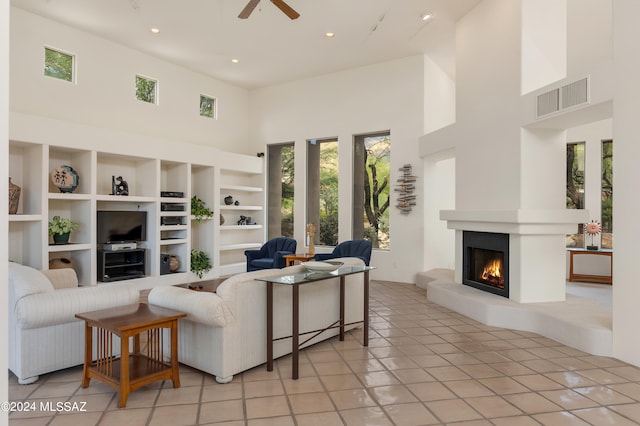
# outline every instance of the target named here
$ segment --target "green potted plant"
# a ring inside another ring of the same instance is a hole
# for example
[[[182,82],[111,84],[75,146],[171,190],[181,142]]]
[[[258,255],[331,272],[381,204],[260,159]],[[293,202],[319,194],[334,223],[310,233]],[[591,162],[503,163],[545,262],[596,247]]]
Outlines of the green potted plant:
[[[80,224],[68,218],[63,218],[57,215],[52,218],[52,219],[48,224],[48,232],[50,236],[52,236],[55,244],[64,244],[68,243],[69,239],[70,233],[79,229]]]
[[[191,249],[191,257],[190,270],[194,273],[201,279],[205,273],[206,273],[210,270],[212,266],[211,261],[207,253],[201,250]]]
[[[194,216],[196,221],[200,222],[205,219],[209,219],[213,217],[214,212],[206,206],[205,202],[195,195],[191,199],[191,214]]]

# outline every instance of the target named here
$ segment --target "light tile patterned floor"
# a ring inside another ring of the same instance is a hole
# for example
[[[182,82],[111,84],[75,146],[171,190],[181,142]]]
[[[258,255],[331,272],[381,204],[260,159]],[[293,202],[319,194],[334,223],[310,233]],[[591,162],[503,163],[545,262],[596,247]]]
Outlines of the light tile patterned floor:
[[[9,396],[12,401],[51,402],[86,403],[86,412],[15,412],[10,415],[10,425],[74,425],[193,425],[222,424],[231,426],[294,425],[454,425],[640,425],[640,369],[611,358],[592,356],[535,334],[485,326],[461,315],[426,301],[425,291],[412,285],[372,281],[370,347],[361,347],[361,330],[352,331],[343,343],[335,338],[301,352],[300,380],[290,380],[290,358],[279,359],[272,373],[261,366],[236,376],[231,384],[219,385],[212,376],[181,366],[181,388],[173,389],[170,382],[158,382],[130,394],[126,409],[117,409],[117,396],[109,387],[94,380],[86,390],[80,387],[81,367],[42,376],[36,384],[19,386],[14,376],[10,376]]]

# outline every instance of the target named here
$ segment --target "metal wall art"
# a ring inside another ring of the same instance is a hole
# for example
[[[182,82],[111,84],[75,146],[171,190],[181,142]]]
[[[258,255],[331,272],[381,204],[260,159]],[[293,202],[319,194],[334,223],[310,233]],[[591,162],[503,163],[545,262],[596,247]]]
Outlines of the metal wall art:
[[[396,206],[402,214],[408,214],[416,204],[416,197],[413,193],[415,189],[416,176],[412,175],[412,167],[410,164],[406,164],[398,170],[403,173],[397,180],[396,188],[394,190],[399,193],[398,196]]]

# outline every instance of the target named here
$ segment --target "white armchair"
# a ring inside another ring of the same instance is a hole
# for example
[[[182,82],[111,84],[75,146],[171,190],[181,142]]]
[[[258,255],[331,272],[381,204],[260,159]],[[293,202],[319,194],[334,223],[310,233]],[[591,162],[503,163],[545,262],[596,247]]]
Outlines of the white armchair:
[[[77,277],[74,270],[70,268],[40,271],[30,267],[9,262],[9,369],[17,376],[19,384],[27,384],[35,382],[41,374],[78,365],[84,363],[84,322],[75,318],[74,314],[135,303],[139,302],[139,291],[131,285],[124,284],[86,287],[78,287]]]

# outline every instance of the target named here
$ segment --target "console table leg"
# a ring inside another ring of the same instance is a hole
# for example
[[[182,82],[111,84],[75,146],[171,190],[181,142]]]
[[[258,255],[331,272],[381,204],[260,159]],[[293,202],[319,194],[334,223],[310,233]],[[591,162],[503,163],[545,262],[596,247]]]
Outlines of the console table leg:
[[[369,336],[368,337],[369,325],[369,271],[364,271],[364,307],[363,330],[363,346],[368,346]]]
[[[299,359],[299,286],[295,285],[293,287],[293,304],[292,309],[293,313],[292,322],[292,379],[298,379]]]
[[[344,341],[345,321],[345,276],[340,276],[340,311],[339,315],[340,321],[340,327],[339,332],[340,330],[339,339],[340,341]]]
[[[267,282],[267,316],[266,323],[267,331],[266,329],[267,337],[267,371],[273,371],[273,282]]]

